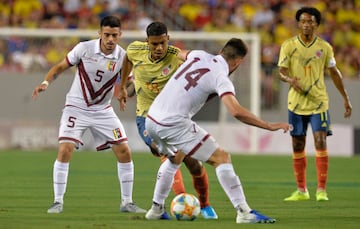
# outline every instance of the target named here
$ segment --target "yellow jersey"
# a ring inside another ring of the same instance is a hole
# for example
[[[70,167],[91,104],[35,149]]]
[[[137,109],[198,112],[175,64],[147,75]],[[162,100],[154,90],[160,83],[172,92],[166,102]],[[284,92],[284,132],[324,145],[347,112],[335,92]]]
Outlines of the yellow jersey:
[[[146,117],[148,111],[153,101],[163,88],[169,79],[173,74],[182,62],[177,56],[180,50],[179,48],[169,45],[166,55],[161,59],[155,61],[150,59],[150,53],[149,46],[147,42],[133,41],[127,48],[127,53],[128,59],[132,62],[133,66],[133,71],[136,95],[137,99],[137,107],[136,112],[137,116],[141,116]]]
[[[278,66],[288,68],[289,72],[289,77],[298,77],[300,85],[304,92],[305,93],[300,93],[294,90],[291,86],[288,93],[288,109],[296,114],[305,115],[317,114],[328,110],[328,102],[329,100],[324,79],[325,68],[330,68],[336,66],[333,50],[329,43],[317,36],[308,46],[304,44],[299,36],[295,36],[283,42],[280,51]]]

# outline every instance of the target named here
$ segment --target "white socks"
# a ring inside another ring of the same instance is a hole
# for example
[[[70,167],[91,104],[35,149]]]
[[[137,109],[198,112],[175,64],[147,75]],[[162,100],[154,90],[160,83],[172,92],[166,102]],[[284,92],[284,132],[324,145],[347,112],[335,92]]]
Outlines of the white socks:
[[[132,202],[132,196],[134,176],[134,168],[132,161],[128,163],[117,163],[118,172],[118,176],[120,184],[122,204],[126,204]],[[66,191],[66,188],[69,170],[69,163],[63,163],[56,160],[54,164],[53,171],[54,198],[54,202],[58,202],[63,203],[64,195]]]
[[[121,196],[122,204],[125,205],[125,204],[133,202],[132,197],[133,188],[134,176],[134,166],[132,161],[127,163],[123,163],[117,162],[118,176],[118,177],[120,184]]]
[[[155,186],[154,192],[153,201],[161,205],[164,205],[165,201],[165,200],[168,196],[171,189],[176,171],[180,168],[181,164],[178,165],[171,163],[168,159],[163,162],[159,168],[157,175],[157,180]]]
[[[54,163],[53,170],[53,176],[54,196],[54,202],[58,202],[63,203],[64,193],[65,195],[66,189],[67,181],[69,169],[69,165],[68,161],[67,163],[60,162],[56,160]]]
[[[216,174],[218,178],[219,182],[230,200],[234,207],[241,211],[249,212],[251,210],[247,203],[239,177],[235,174],[232,164],[228,163],[227,164],[223,164],[219,165],[216,169]]]

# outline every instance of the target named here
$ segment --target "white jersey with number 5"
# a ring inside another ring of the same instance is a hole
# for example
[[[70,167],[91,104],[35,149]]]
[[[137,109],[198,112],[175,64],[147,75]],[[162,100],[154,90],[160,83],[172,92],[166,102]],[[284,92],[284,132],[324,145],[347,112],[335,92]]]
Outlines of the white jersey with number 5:
[[[112,53],[108,55],[103,54],[100,49],[100,39],[97,39],[88,41],[81,42],[74,47],[67,55],[67,60],[70,65],[77,65],[77,69],[72,86],[66,97],[66,105],[75,106],[87,110],[101,110],[109,107],[113,94],[115,82],[119,76],[119,74],[126,51],[118,45]]]
[[[213,55],[203,51],[196,50],[189,53],[186,60],[174,74],[160,93],[155,99],[151,106],[148,115],[159,123],[167,125],[180,122],[185,119],[189,119],[198,112],[208,99],[210,96],[215,95],[222,96],[229,93],[235,94],[234,86],[229,78],[229,68],[227,63],[221,55]]]

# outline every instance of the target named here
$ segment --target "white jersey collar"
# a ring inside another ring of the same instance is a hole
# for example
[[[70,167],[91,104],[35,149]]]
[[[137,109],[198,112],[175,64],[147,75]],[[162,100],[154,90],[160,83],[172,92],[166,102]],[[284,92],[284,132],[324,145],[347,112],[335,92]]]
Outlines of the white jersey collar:
[[[114,59],[115,59],[119,56],[120,50],[119,46],[117,45],[116,44],[115,48],[111,54],[107,55],[106,55],[101,51],[100,46],[100,38],[98,38],[95,47],[95,53],[99,54],[107,58]]]

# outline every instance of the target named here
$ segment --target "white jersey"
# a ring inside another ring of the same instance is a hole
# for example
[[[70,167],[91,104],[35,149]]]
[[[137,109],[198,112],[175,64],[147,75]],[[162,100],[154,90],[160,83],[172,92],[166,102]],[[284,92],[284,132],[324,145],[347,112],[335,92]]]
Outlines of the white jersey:
[[[204,51],[200,51],[196,50],[189,53],[187,59],[173,75],[158,96],[157,96],[152,104],[148,114],[151,118],[162,124],[171,124],[181,122],[185,119],[191,119],[191,117],[197,113],[206,102],[210,96],[215,95],[221,96],[230,93],[235,95],[235,90],[233,85],[228,76],[229,72],[228,65],[224,58],[220,55],[212,55]]]
[[[113,96],[114,86],[115,83],[120,74],[119,74],[126,51],[118,45],[117,45],[112,54],[106,55],[100,51],[100,39],[87,41],[78,43],[67,55],[67,60],[70,65],[76,65],[77,68],[74,80],[70,89],[66,97],[66,106],[74,106],[88,110],[101,110],[110,106],[111,100]]]

